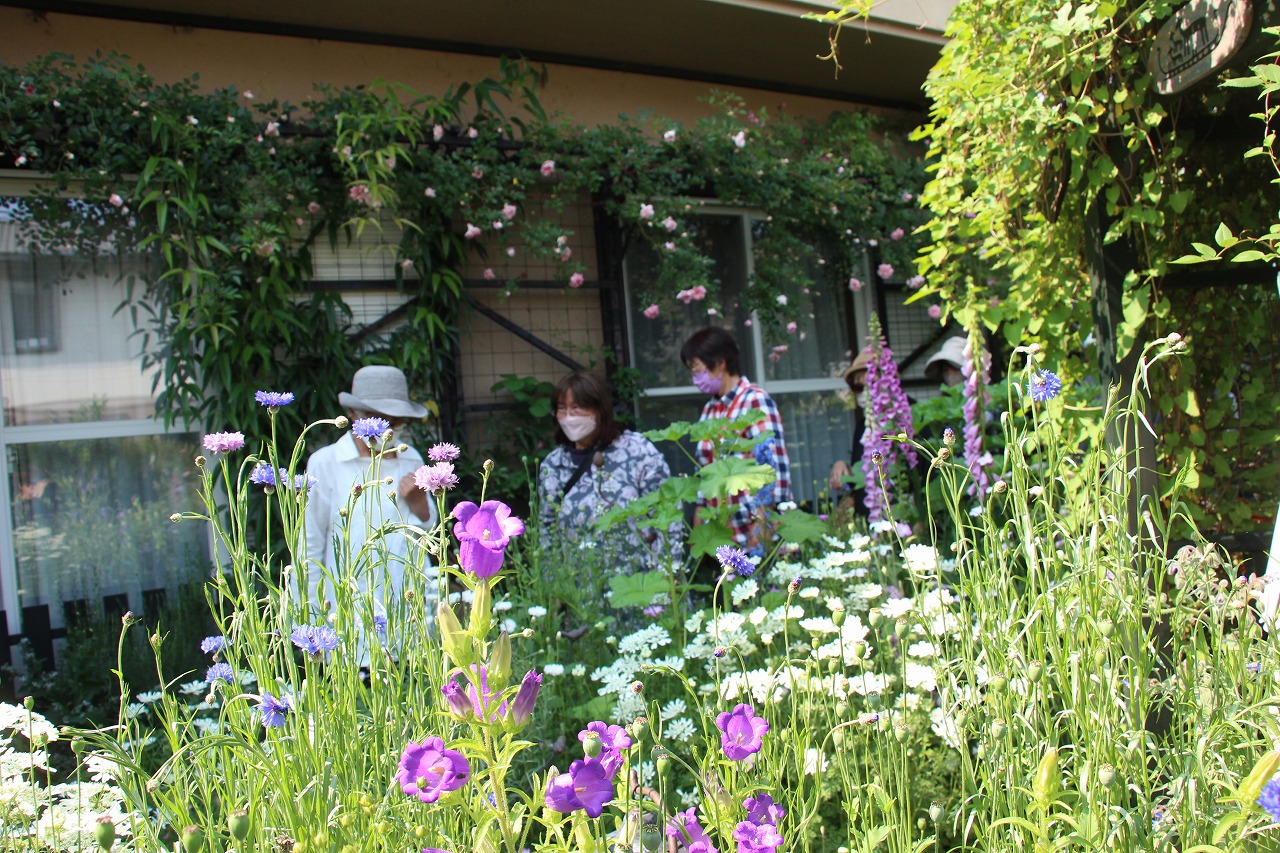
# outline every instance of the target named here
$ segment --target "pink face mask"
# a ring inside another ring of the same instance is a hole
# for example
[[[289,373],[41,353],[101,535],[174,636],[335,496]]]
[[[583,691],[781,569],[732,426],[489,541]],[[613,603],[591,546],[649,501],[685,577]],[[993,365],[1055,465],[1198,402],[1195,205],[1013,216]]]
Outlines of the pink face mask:
[[[693,373],[691,378],[694,385],[702,392],[709,395],[720,396],[721,380],[704,369]]]

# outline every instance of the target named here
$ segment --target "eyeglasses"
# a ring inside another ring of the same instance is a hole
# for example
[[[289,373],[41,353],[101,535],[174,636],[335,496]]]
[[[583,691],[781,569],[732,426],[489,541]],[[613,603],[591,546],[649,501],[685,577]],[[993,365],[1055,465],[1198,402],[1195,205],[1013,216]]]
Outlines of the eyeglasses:
[[[566,407],[562,405],[556,407],[555,412],[556,417],[573,416],[582,416],[591,414],[591,410],[577,405],[570,407]]]

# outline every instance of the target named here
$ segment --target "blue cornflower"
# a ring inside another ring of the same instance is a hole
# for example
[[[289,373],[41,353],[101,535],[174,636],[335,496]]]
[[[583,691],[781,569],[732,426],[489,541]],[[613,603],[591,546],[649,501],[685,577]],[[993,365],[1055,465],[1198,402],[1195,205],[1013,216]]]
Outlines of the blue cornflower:
[[[456,460],[460,455],[460,450],[456,445],[446,442],[434,444],[428,451],[428,458],[434,462],[446,462]]]
[[[258,697],[259,709],[264,727],[280,727],[284,725],[288,714],[293,710],[292,702],[290,698],[282,695],[278,700],[271,694],[265,691]]]
[[[1051,371],[1042,370],[1032,376],[1027,391],[1035,402],[1043,403],[1057,396],[1062,388],[1062,383],[1059,377]]]
[[[318,478],[313,475],[307,474],[298,474],[294,476],[293,487],[296,492],[304,489],[309,492],[318,484]]]
[[[282,392],[264,391],[260,390],[255,392],[255,400],[263,406],[271,408],[278,408],[292,403],[295,399],[295,395],[291,392]]]
[[[277,481],[275,469],[268,462],[259,462],[251,472],[249,476],[250,482],[256,484],[264,486],[275,486]]]
[[[758,543],[746,551],[748,557],[758,560],[763,559],[765,555],[765,548],[763,543]]]
[[[762,465],[773,465],[775,440],[774,438],[770,438],[755,446],[753,450],[753,455],[756,463]]]
[[[1262,789],[1257,801],[1259,806],[1271,815],[1274,822],[1280,823],[1280,773],[1271,778]]]
[[[297,626],[291,633],[291,640],[299,648],[309,655],[317,656],[326,651],[333,651],[338,646],[338,637],[335,631],[327,626],[304,626]]]
[[[1251,673],[1260,673],[1261,669],[1261,662],[1253,662],[1246,664],[1246,670]]]
[[[741,577],[745,578],[751,576],[756,570],[755,564],[750,561],[745,552],[740,549],[729,546],[719,546],[716,550],[716,557],[723,568],[734,572]]]
[[[220,651],[225,647],[226,641],[225,636],[220,635],[206,637],[201,643],[200,648],[203,654],[215,654]]]
[[[369,417],[356,420],[352,425],[352,433],[370,445],[380,441],[387,431],[391,429],[391,425],[387,420],[377,417]]]
[[[211,686],[220,679],[229,684],[234,684],[234,674],[230,665],[224,662],[220,662],[215,664],[208,669],[206,675],[206,682]]]
[[[385,641],[387,636],[388,625],[388,621],[386,616],[382,614],[374,614],[373,621],[375,631],[380,638]]]

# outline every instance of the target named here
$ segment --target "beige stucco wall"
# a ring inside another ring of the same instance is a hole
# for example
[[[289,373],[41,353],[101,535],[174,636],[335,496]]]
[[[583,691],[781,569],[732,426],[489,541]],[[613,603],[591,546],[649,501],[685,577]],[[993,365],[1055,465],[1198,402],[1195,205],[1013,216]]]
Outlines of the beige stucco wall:
[[[52,13],[38,17],[20,9],[0,8],[0,61],[16,66],[56,49],[83,58],[97,50],[122,52],[141,64],[159,81],[174,81],[198,72],[202,86],[230,86],[252,91],[261,101],[273,98],[298,104],[312,93],[315,83],[342,85],[367,84],[380,78],[401,83],[424,93],[441,93],[451,86],[498,74],[497,59],[448,53],[116,21]],[[703,99],[711,87],[697,82],[560,65],[549,65],[547,86],[542,93],[543,106],[585,125],[609,124],[620,114],[634,114],[644,108],[680,122],[690,122],[707,112]],[[791,113],[821,117],[849,105],[841,102],[753,90],[737,90],[751,109],[774,109],[783,101]]]

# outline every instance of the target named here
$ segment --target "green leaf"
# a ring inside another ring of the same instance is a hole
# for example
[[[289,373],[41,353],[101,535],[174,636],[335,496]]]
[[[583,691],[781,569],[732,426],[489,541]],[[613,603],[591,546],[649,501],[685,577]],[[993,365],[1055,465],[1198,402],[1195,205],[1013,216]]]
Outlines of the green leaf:
[[[1231,262],[1236,263],[1244,263],[1264,260],[1268,258],[1268,255],[1256,249],[1248,249],[1231,258]]]
[[[782,514],[778,527],[778,533],[785,541],[795,544],[821,541],[827,530],[826,523],[809,513],[798,510],[793,510]]]
[[[722,498],[736,495],[744,491],[755,492],[765,485],[776,480],[777,474],[772,467],[734,456],[716,460],[700,470],[699,475],[701,482],[700,490],[707,498]]]
[[[655,571],[651,572],[641,572],[631,575],[616,575],[608,581],[612,592],[611,604],[615,607],[646,607],[653,603],[654,596],[671,591],[665,574]]]
[[[693,528],[689,536],[690,556],[695,557],[714,555],[716,548],[723,545],[733,546],[735,542],[730,529],[725,523],[718,521],[706,521]]]
[[[651,441],[676,441],[687,436],[691,427],[691,423],[684,421],[676,421],[661,429],[654,429],[643,432],[643,435]]]
[[[1237,242],[1232,232],[1225,223],[1220,223],[1215,233],[1214,239],[1217,244],[1224,248],[1229,247]]]

